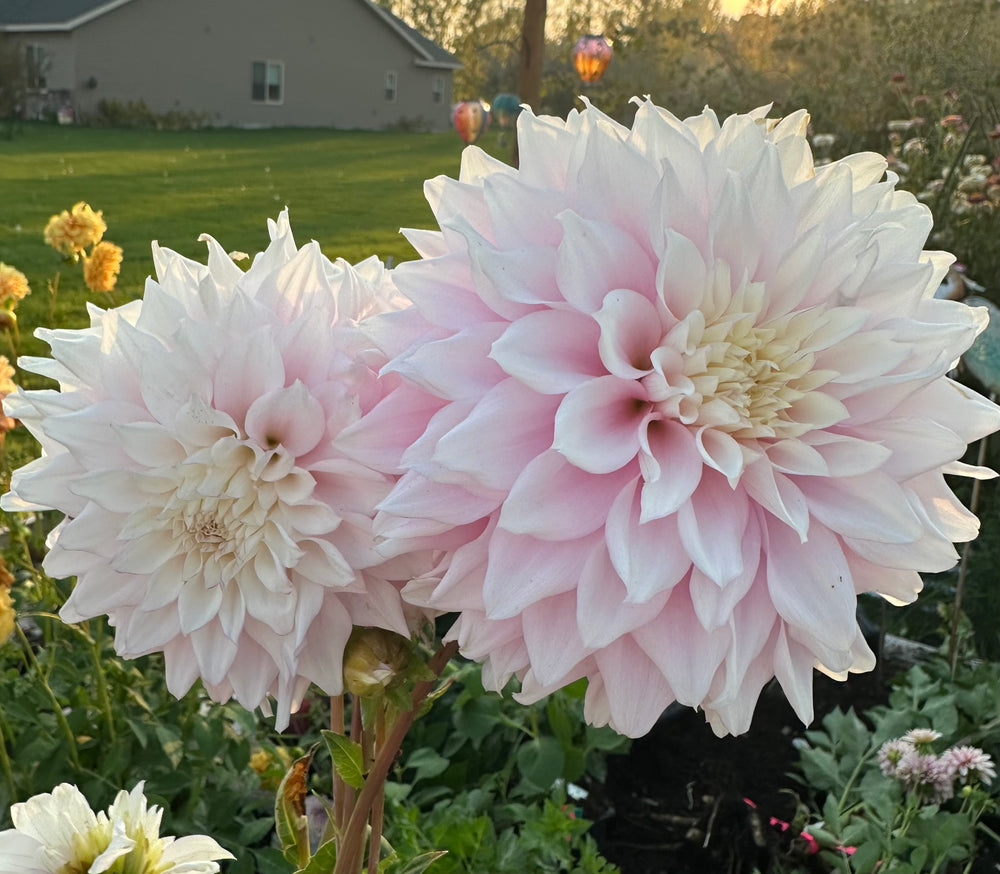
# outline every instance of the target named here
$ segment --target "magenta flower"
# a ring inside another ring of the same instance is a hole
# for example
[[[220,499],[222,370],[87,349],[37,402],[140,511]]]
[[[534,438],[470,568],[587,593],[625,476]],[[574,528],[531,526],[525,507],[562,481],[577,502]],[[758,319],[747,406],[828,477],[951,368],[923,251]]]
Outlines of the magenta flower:
[[[376,378],[384,359],[356,327],[361,318],[394,306],[381,264],[372,259],[356,267],[324,258],[316,242],[297,250],[285,214],[270,224],[272,242],[244,274],[210,237],[208,267],[154,246],[158,281],[148,281],[144,299],[109,311],[92,308],[90,329],[40,332],[51,345],[53,359],[21,359],[21,366],[56,379],[62,391],[27,391],[4,399],[10,413],[19,417],[43,445],[43,457],[16,472],[2,505],[9,510],[56,508],[67,515],[53,536],[44,566],[51,575],[79,577],[60,615],[69,622],[107,614],[115,628],[115,649],[126,658],[163,650],[169,691],[182,696],[199,676],[216,701],[234,696],[246,707],[266,706],[269,693],[277,698],[277,726],[282,728],[311,681],[333,695],[342,690],[341,658],[353,625],[378,626],[409,635],[396,580],[410,579],[417,556],[390,562],[376,552],[372,529],[375,505],[389,493],[393,479],[345,456],[336,446],[338,434],[376,404],[392,383]]]
[[[531,701],[581,677],[587,677],[586,717],[630,735],[643,734],[672,700],[704,709],[717,733],[746,731],[761,687],[776,675],[800,717],[810,720],[813,668],[842,676],[874,665],[855,619],[856,593],[876,591],[896,603],[912,601],[921,587],[918,571],[941,571],[957,561],[952,542],[974,538],[979,524],[952,496],[942,472],[986,474],[955,464],[969,442],[999,427],[998,408],[944,376],[986,323],[986,312],[931,298],[952,257],[920,250],[932,224],[929,211],[883,178],[885,158],[864,153],[815,169],[805,135],[808,117],[801,111],[775,123],[760,110],[719,123],[711,109],[683,122],[645,100],[628,130],[590,106],[564,121],[521,114],[517,171],[472,148],[464,152],[460,180],[433,179],[425,189],[442,231],[407,231],[422,260],[399,266],[394,279],[415,307],[382,319],[372,336],[392,358],[386,370],[407,381],[342,436],[357,460],[403,475],[375,521],[390,555],[447,533],[461,544],[435,574],[408,585],[403,597],[414,603],[461,614],[451,632],[466,656],[485,662],[485,681],[499,690],[514,673],[522,679],[521,699]]]

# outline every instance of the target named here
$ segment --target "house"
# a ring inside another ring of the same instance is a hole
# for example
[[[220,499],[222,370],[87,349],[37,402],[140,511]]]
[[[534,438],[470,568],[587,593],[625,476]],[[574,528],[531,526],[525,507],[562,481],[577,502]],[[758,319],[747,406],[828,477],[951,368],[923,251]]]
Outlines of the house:
[[[441,130],[449,128],[453,72],[462,65],[456,58],[371,0],[183,0],[0,0],[0,32],[24,45],[29,91],[26,114],[33,117],[69,108],[81,120],[93,116],[100,100],[143,101],[157,114],[175,110],[202,115],[212,125],[257,127],[298,126],[373,129],[402,126]]]

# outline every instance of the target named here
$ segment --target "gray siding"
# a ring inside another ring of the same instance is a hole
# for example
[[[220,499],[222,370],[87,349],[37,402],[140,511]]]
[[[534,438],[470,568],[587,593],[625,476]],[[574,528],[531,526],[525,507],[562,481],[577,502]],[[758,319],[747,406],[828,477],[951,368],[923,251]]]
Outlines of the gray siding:
[[[442,130],[449,126],[452,71],[416,66],[417,51],[360,0],[287,0],[279,6],[270,0],[135,0],[83,24],[71,34],[20,34],[22,42],[50,46],[54,56],[48,87],[72,89],[76,111],[85,119],[101,99],[144,100],[156,113],[177,109],[207,114],[211,124],[249,126],[318,126],[376,129],[421,119],[429,129]],[[283,64],[282,102],[269,104],[252,101],[252,62],[273,61]],[[396,100],[385,100],[385,73],[390,70],[397,72]],[[444,79],[445,89],[440,102],[433,102],[434,78]]]

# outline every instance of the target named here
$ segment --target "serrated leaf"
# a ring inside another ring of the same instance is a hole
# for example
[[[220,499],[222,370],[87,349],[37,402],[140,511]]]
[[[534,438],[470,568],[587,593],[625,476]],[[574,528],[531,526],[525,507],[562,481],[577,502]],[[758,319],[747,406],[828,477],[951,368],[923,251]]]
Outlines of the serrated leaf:
[[[363,788],[365,771],[361,746],[343,735],[324,729],[321,733],[329,751],[335,768],[338,774],[346,784],[356,789]]]
[[[282,779],[276,796],[275,809],[275,827],[282,851],[287,861],[299,867],[306,865],[310,857],[308,825],[305,813],[305,799],[308,791],[306,783],[309,768],[318,744],[314,744],[312,748],[302,757],[296,760]]]

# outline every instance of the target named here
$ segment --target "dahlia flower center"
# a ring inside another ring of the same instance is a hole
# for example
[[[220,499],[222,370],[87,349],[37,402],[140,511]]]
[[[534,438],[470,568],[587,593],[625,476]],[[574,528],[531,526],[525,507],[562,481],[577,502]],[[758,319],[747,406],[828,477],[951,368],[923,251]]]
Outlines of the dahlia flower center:
[[[815,356],[808,347],[819,320],[818,314],[803,313],[763,322],[757,312],[727,311],[710,319],[697,310],[665,333],[658,348],[650,356],[655,370],[642,379],[650,398],[660,415],[700,428],[706,426],[728,433],[737,439],[784,438],[798,436],[811,428],[799,414],[816,388],[829,381],[833,373],[815,369]]]

